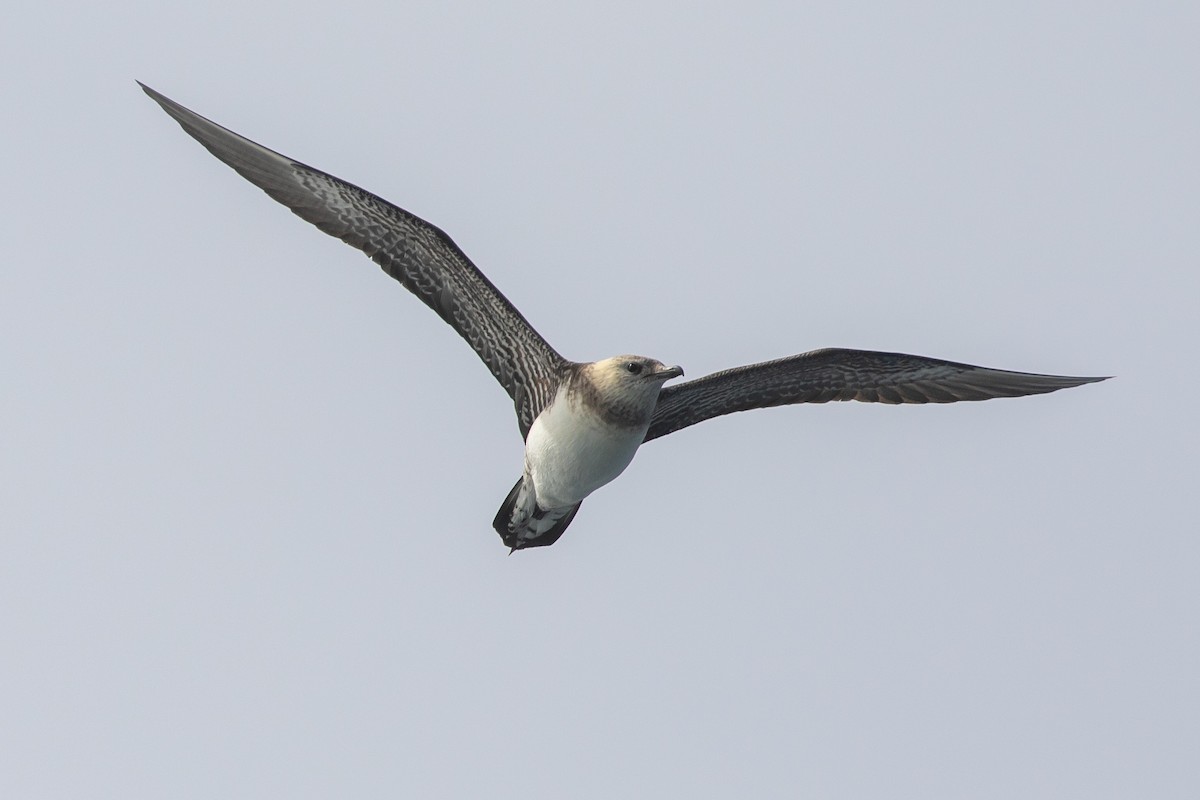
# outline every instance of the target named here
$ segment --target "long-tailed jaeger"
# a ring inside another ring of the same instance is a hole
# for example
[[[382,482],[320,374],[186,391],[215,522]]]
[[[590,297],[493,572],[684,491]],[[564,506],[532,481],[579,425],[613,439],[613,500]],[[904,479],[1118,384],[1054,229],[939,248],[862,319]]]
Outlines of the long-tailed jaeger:
[[[711,418],[746,410],[792,404],[850,400],[887,403],[941,403],[1040,394],[1103,380],[1099,377],[1070,377],[1005,371],[913,355],[845,349],[823,349],[727,370],[668,387],[666,381],[683,375],[683,369],[644,356],[620,355],[591,363],[570,362],[553,349],[441,229],[363,189],[259,145],[192,112],[139,82],[145,92],[212,154],[302,218],[364,252],[458,332],[512,398],[525,447],[523,471],[492,523],[510,551],[553,544],[572,522],[584,498],[621,474],[641,444]]]

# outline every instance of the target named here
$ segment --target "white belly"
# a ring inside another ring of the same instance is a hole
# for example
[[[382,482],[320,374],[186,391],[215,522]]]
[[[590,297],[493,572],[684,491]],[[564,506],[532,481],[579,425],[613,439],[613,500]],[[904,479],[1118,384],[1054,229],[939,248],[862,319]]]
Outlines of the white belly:
[[[617,429],[601,424],[597,418],[572,407],[565,397],[560,397],[533,422],[526,443],[526,469],[532,478],[538,503],[544,510],[573,505],[615,478],[628,466],[644,437],[646,429]]]

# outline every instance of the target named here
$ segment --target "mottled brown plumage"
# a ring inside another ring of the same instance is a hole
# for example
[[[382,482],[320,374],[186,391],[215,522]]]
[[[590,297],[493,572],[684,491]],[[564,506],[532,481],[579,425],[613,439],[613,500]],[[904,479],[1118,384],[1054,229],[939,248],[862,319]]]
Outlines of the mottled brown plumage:
[[[645,440],[651,440],[714,417],[741,411],[792,404],[851,400],[892,404],[946,403],[1040,394],[1100,381],[1106,378],[1053,376],[993,369],[920,356],[895,353],[828,348],[784,358],[725,370],[685,383],[664,387]]]
[[[296,214],[326,232],[363,251],[456,330],[464,338],[512,398],[523,437],[552,396],[569,363],[551,347],[441,229],[363,189],[266,148],[192,112],[141,83],[143,90],[211,153]]]
[[[512,398],[520,430],[527,443],[525,470],[493,521],[504,543],[514,549],[553,544],[574,518],[583,497],[620,474],[640,444],[720,415],[770,406],[848,400],[889,403],[941,403],[1043,393],[1103,380],[1011,372],[904,354],[840,349],[825,349],[723,371],[678,385],[663,387],[664,382],[683,373],[648,357],[622,356],[589,363],[568,362],[550,346],[442,230],[367,191],[259,145],[200,116],[143,85],[144,91],[212,154],[302,218],[366,253],[462,336]]]

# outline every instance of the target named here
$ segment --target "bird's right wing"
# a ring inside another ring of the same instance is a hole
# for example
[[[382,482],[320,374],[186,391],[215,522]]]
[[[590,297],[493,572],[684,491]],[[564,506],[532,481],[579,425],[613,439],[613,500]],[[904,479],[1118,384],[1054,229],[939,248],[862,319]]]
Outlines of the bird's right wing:
[[[740,411],[799,403],[821,403],[838,400],[890,403],[945,403],[1040,394],[1106,379],[1101,377],[1072,377],[1035,374],[993,369],[926,357],[903,354],[845,349],[822,349],[785,358],[721,371],[695,380],[663,388],[644,441],[651,440],[711,418]]]
[[[522,434],[526,435],[537,414],[551,401],[566,360],[551,347],[443,231],[408,212],[360,188],[259,145],[191,111],[139,82],[145,92],[212,154],[302,218],[364,252],[462,335],[513,400]]]

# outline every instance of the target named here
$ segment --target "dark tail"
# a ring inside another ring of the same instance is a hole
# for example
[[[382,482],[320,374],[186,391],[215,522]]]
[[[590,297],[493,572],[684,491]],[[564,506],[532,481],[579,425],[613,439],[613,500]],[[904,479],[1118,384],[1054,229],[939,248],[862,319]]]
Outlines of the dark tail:
[[[554,544],[567,528],[575,516],[581,504],[577,504],[553,524],[553,526],[535,538],[522,538],[510,529],[515,502],[522,484],[523,478],[518,480],[503,502],[493,522],[493,526],[501,538],[505,546],[509,547],[511,552],[522,549],[547,546]],[[535,519],[543,519],[546,512],[539,507],[535,515]]]

